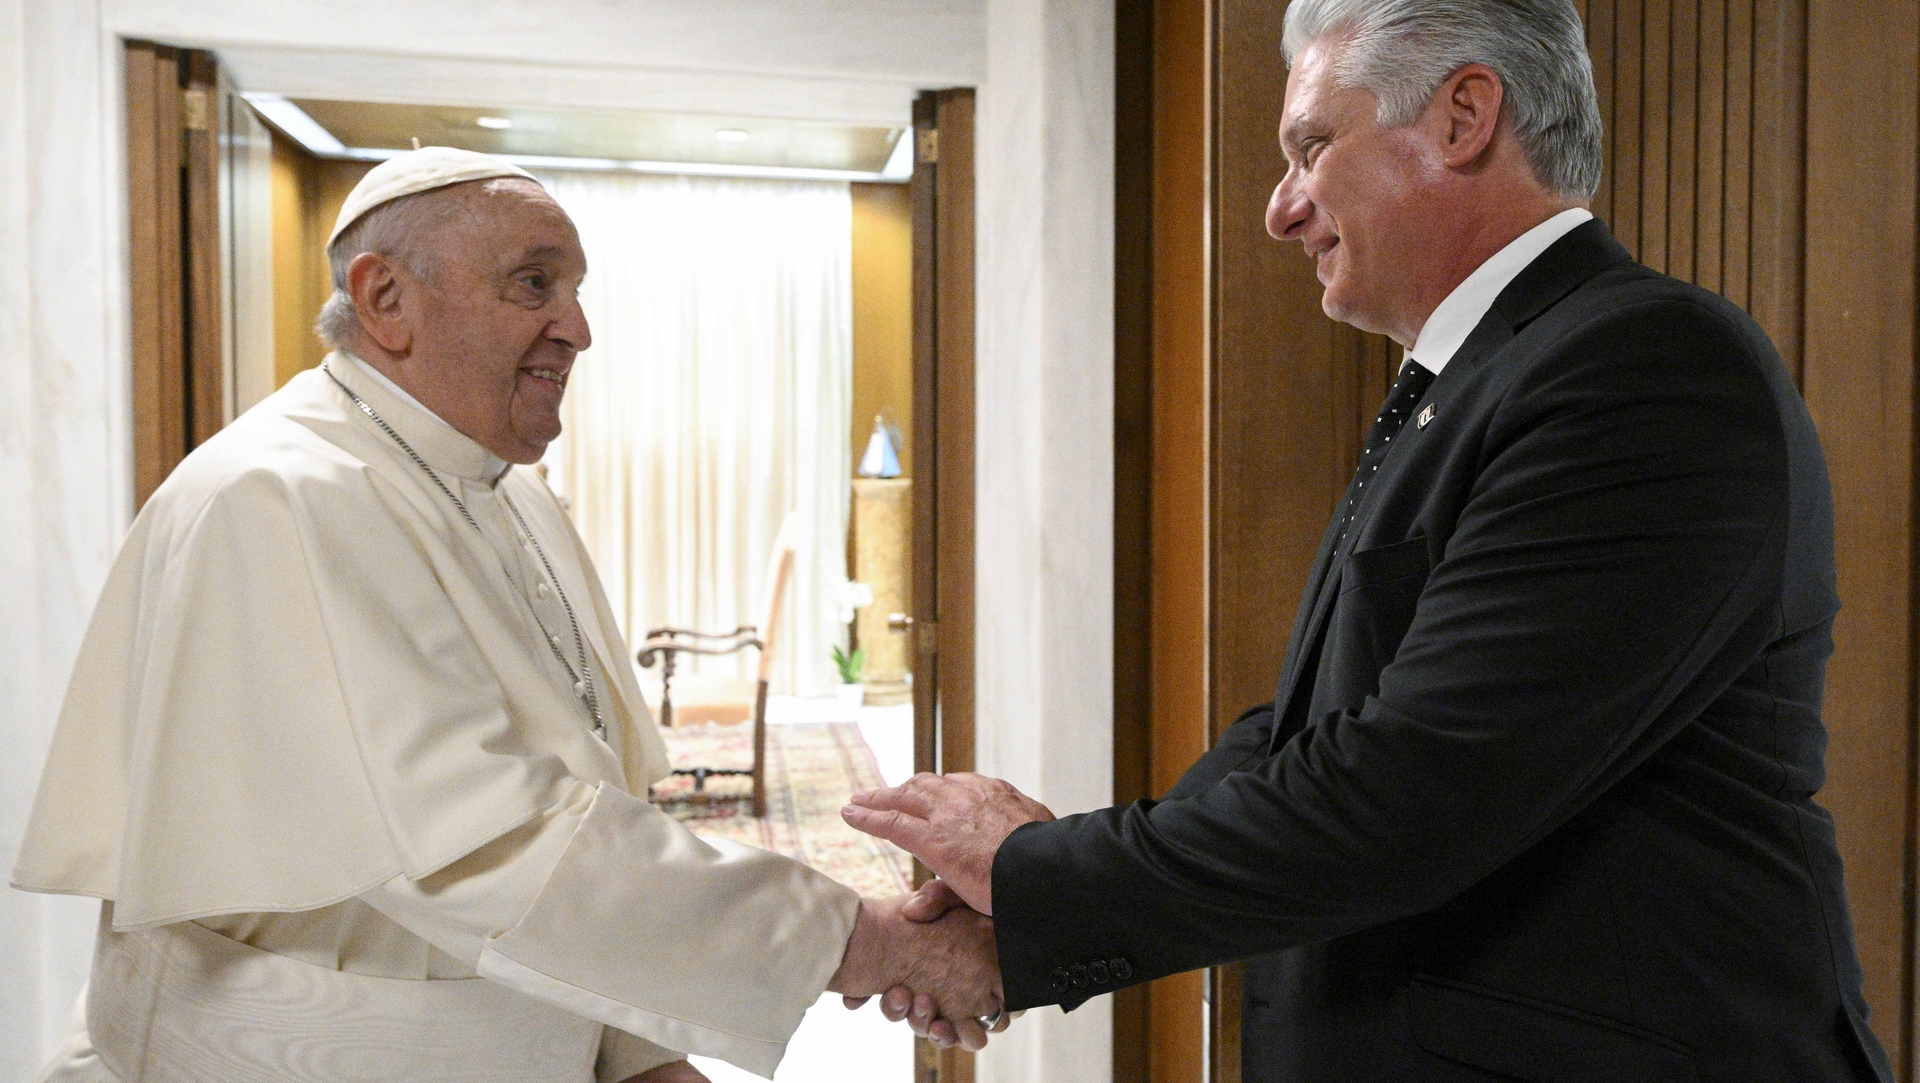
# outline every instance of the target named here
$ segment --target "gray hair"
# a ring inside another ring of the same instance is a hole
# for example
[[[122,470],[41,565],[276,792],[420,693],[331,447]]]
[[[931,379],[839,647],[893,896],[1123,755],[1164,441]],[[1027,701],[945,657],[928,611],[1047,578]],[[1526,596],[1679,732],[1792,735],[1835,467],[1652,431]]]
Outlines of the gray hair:
[[[1332,69],[1340,84],[1370,90],[1379,100],[1378,122],[1387,127],[1402,127],[1419,118],[1444,80],[1468,64],[1484,63],[1497,74],[1504,88],[1503,108],[1537,178],[1559,196],[1589,201],[1599,187],[1604,159],[1601,120],[1581,19],[1571,0],[1294,0],[1285,15],[1283,49],[1289,67],[1308,44],[1325,39],[1341,44]]]
[[[313,330],[331,348],[350,348],[362,330],[348,283],[348,269],[361,254],[372,252],[394,261],[417,277],[432,283],[439,267],[425,240],[442,224],[452,219],[459,211],[452,200],[428,198],[445,192],[443,188],[403,196],[369,210],[345,230],[327,247],[333,292],[320,311]]]

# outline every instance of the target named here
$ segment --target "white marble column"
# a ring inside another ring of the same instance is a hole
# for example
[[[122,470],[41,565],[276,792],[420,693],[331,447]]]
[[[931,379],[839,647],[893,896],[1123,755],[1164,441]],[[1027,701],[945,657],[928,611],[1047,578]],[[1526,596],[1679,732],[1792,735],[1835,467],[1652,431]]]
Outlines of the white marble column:
[[[1112,382],[1113,12],[1102,0],[987,0],[987,78],[979,90],[977,127],[978,241],[977,716],[979,770],[1006,778],[1062,814],[1111,804]],[[1100,997],[1068,1015],[1053,1009],[1030,1013],[980,1055],[982,1083],[1104,1083],[1111,1078],[1110,998]]]

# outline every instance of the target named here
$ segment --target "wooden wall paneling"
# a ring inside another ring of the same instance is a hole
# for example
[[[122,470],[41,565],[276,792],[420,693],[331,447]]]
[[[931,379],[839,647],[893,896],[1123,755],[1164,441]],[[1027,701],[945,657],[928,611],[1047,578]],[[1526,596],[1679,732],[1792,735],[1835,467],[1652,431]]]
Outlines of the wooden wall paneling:
[[[1754,11],[1753,111],[1748,310],[1767,331],[1797,379],[1801,371],[1804,228],[1803,215],[1807,134],[1806,87],[1808,77],[1806,44],[1807,0],[1756,0]]]
[[[183,53],[182,114],[185,173],[183,246],[186,269],[187,404],[193,447],[209,438],[225,424],[228,406],[226,388],[230,346],[224,319],[225,247],[220,187],[221,155],[218,121],[220,94],[218,67],[212,54],[194,49]]]
[[[188,449],[185,375],[186,344],[180,314],[182,306],[180,139],[178,50],[137,40],[124,46],[128,188],[129,261],[134,475],[136,506],[142,505]]]
[[[1151,793],[1163,795],[1209,745],[1208,617],[1209,461],[1209,318],[1212,283],[1209,270],[1210,16],[1208,0],[1158,0],[1154,3],[1152,324],[1153,348],[1151,555]],[[1150,1077],[1154,1083],[1202,1083],[1205,1062],[1206,974],[1192,971],[1161,979],[1149,985]]]
[[[1614,218],[1612,207],[1613,173],[1615,74],[1615,0],[1588,0],[1582,11],[1593,69],[1598,108],[1602,121],[1605,154],[1601,180],[1592,205],[1593,214],[1611,223]]]
[[[1287,72],[1280,49],[1284,5],[1258,0],[1216,0],[1213,18],[1212,268],[1210,462],[1208,667],[1214,737],[1245,707],[1272,699],[1289,628],[1323,530],[1350,477],[1359,439],[1380,399],[1360,405],[1367,379],[1384,395],[1388,350],[1336,327],[1319,309],[1322,292],[1311,263],[1296,245],[1282,245],[1265,235],[1264,208],[1285,167],[1275,139]],[[1212,1080],[1222,1083],[1239,1081],[1240,969],[1222,966],[1210,974]]]
[[[1696,171],[1694,181],[1694,235],[1690,246],[1694,267],[1693,280],[1707,289],[1719,291],[1723,283],[1723,263],[1726,114],[1726,0],[1699,0],[1697,29],[1698,99],[1696,118]]]
[[[1271,699],[1288,628],[1315,550],[1302,523],[1323,524],[1339,494],[1327,481],[1327,408],[1335,382],[1330,378],[1331,324],[1318,312],[1318,286],[1303,255],[1273,242],[1264,232],[1264,207],[1285,168],[1275,140],[1287,72],[1279,50],[1284,6],[1253,0],[1216,0],[1214,25],[1213,390],[1211,406],[1210,681],[1214,738],[1244,706]],[[1240,1083],[1240,968],[1236,965],[1209,972],[1211,1083]]]
[[[1667,93],[1671,104],[1668,131],[1668,179],[1666,229],[1668,273],[1693,282],[1696,274],[1696,191],[1698,160],[1698,129],[1700,86],[1699,53],[1699,5],[1697,0],[1672,0],[1669,29],[1669,73]]]
[[[1804,392],[1824,443],[1834,488],[1841,610],[1827,676],[1825,717],[1832,739],[1827,755],[1828,781],[1818,798],[1835,816],[1873,1024],[1904,1080],[1915,1078],[1914,999],[1915,661],[1915,316],[1916,214],[1920,212],[1920,16],[1914,5],[1813,0],[1805,6],[1806,99],[1803,114],[1792,101],[1772,98],[1774,116],[1758,119],[1755,132],[1788,130],[1795,114],[1805,116]],[[1774,204],[1771,237],[1756,225],[1756,296],[1780,292],[1797,270],[1763,261],[1762,242],[1777,244],[1784,211]],[[1767,64],[1791,64],[1794,50],[1778,41],[1797,15],[1793,5],[1763,3]],[[1756,204],[1767,185],[1756,166]]]
[[[1752,207],[1751,178],[1753,118],[1753,0],[1727,0],[1725,31],[1726,101],[1726,124],[1723,190],[1722,295],[1744,308],[1750,304]]]
[[[1671,125],[1670,68],[1670,28],[1673,0],[1645,0],[1642,10],[1641,45],[1640,156],[1640,189],[1638,258],[1647,265],[1663,272],[1668,269],[1668,215],[1669,133]]]
[[[1113,555],[1112,560],[1113,804],[1126,805],[1151,795],[1152,729],[1152,442],[1154,146],[1154,0],[1117,0],[1115,7],[1114,327]],[[1150,988],[1143,985],[1117,990],[1112,996],[1112,1083],[1149,1083],[1151,1077]]]
[[[1641,245],[1642,68],[1642,0],[1616,0],[1614,6],[1613,115],[1603,120],[1611,136],[1611,202],[1608,223],[1617,239],[1631,252],[1639,253]],[[1657,4],[1663,0],[1646,0]]]
[[[1321,287],[1300,247],[1276,242],[1265,234],[1264,211],[1273,187],[1285,171],[1275,136],[1286,74],[1279,47],[1283,9],[1262,0],[1220,0],[1217,6],[1215,93],[1216,120],[1213,271],[1215,288],[1211,469],[1214,507],[1210,586],[1213,714],[1216,733],[1247,706],[1271,699],[1290,624],[1324,525],[1345,486],[1334,484],[1327,464],[1332,437],[1328,404],[1347,372],[1336,373],[1333,325],[1320,311]]]

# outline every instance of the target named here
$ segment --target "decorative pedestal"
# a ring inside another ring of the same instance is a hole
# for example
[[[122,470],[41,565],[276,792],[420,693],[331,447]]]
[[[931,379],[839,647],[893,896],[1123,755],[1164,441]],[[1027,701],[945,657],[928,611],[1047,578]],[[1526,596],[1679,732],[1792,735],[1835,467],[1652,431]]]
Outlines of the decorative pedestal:
[[[865,653],[865,704],[891,706],[911,699],[909,635],[889,628],[889,616],[910,612],[911,556],[911,480],[906,478],[860,478],[853,480],[854,578],[870,587],[874,601],[856,612],[856,640]]]

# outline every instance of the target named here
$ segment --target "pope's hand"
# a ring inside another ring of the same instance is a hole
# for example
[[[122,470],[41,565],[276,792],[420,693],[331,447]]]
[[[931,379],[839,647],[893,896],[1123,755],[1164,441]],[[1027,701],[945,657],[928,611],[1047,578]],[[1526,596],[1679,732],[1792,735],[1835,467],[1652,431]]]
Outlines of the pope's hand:
[[[1005,1013],[992,1028],[979,1028],[979,1020],[962,1020],[957,1026],[953,1021],[939,1017],[931,997],[897,985],[881,997],[879,1007],[883,1017],[893,1022],[907,1021],[915,1034],[943,1047],[957,1045],[973,1050],[986,1045],[986,1035],[1003,1031],[1023,1012]],[[909,922],[937,922],[949,911],[967,909],[963,900],[938,878],[929,880],[903,903],[901,913]],[[856,1010],[872,998],[849,996],[843,998],[848,1010]]]
[[[1021,793],[1005,781],[969,773],[940,776],[922,772],[900,786],[855,793],[841,815],[856,829],[889,840],[917,857],[975,911],[991,915],[993,858],[1006,837],[1023,824],[1055,819],[1049,809]]]
[[[999,1013],[1003,1000],[991,920],[966,908],[953,909],[930,921],[911,921],[905,912],[912,895],[880,900],[862,899],[855,926],[839,967],[827,987],[851,999],[887,993],[882,1004],[908,999],[908,1013],[886,1012],[892,1018],[921,1016],[915,1031],[937,1038],[946,1037],[970,1050],[984,1047],[987,1034],[976,1018]],[[944,1034],[933,1034],[934,1020],[948,1020]]]

